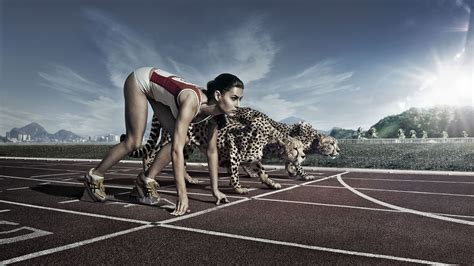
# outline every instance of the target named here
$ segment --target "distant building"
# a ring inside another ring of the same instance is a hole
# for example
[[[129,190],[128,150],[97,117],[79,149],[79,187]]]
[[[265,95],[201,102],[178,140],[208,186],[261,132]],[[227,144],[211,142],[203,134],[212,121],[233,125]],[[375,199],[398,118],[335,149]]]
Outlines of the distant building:
[[[96,142],[107,142],[116,143],[120,141],[120,136],[112,134],[107,134],[109,135],[103,135],[99,136],[89,137],[89,141]]]

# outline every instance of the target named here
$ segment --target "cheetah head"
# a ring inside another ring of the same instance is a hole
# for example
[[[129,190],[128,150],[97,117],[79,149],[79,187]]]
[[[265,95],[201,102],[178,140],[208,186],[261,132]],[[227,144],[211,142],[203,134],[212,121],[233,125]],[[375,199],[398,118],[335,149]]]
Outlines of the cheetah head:
[[[283,141],[279,141],[279,146],[281,147],[281,151],[282,159],[295,164],[300,164],[304,161],[306,156],[304,152],[304,144],[300,141],[290,137],[289,138]]]
[[[322,155],[331,157],[333,159],[339,156],[340,152],[337,141],[334,137],[330,136],[326,136],[321,134],[318,134],[318,135],[313,142],[311,148],[311,150]]]

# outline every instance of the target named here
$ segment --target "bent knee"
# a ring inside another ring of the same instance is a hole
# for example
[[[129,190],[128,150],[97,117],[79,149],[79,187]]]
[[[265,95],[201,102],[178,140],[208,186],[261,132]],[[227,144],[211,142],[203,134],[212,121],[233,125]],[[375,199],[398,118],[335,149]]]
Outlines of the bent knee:
[[[125,145],[128,151],[132,151],[141,147],[141,142],[142,142],[141,138],[129,138],[128,135],[124,142]]]

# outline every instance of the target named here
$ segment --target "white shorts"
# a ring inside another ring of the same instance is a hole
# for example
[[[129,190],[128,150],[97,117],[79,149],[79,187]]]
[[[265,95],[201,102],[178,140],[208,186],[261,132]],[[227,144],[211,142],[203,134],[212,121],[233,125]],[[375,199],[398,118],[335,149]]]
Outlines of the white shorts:
[[[133,72],[134,74],[135,79],[138,84],[141,91],[150,99],[154,99],[152,92],[150,89],[150,74],[153,68],[154,67],[143,67],[138,69]]]

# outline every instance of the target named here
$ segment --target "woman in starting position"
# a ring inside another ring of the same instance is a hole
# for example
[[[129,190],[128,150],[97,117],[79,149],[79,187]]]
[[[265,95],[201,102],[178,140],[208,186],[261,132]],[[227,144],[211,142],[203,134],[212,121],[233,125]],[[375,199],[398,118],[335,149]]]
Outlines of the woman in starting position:
[[[207,149],[208,166],[213,195],[217,200],[216,204],[228,201],[225,195],[218,189],[217,120],[215,116],[226,114],[232,116],[238,106],[243,96],[244,84],[237,76],[227,73],[221,74],[207,83],[207,90],[203,90],[196,85],[185,81],[179,77],[157,68],[147,67],[138,69],[129,75],[125,82],[124,88],[125,110],[126,140],[113,146],[96,168],[92,168],[85,176],[84,183],[90,196],[96,201],[102,202],[106,200],[106,195],[103,183],[105,173],[126,155],[141,146],[147,121],[148,104],[149,102],[160,123],[172,135],[172,142],[168,144],[162,149],[150,168],[146,173],[141,172],[135,181],[135,185],[142,203],[153,205],[158,204],[160,198],[156,189],[158,185],[153,178],[172,160],[174,175],[178,196],[178,202],[172,215],[184,215],[188,210],[188,199],[186,189],[183,149],[188,140],[187,135],[188,127],[192,124],[210,120],[208,131],[209,145]]]

